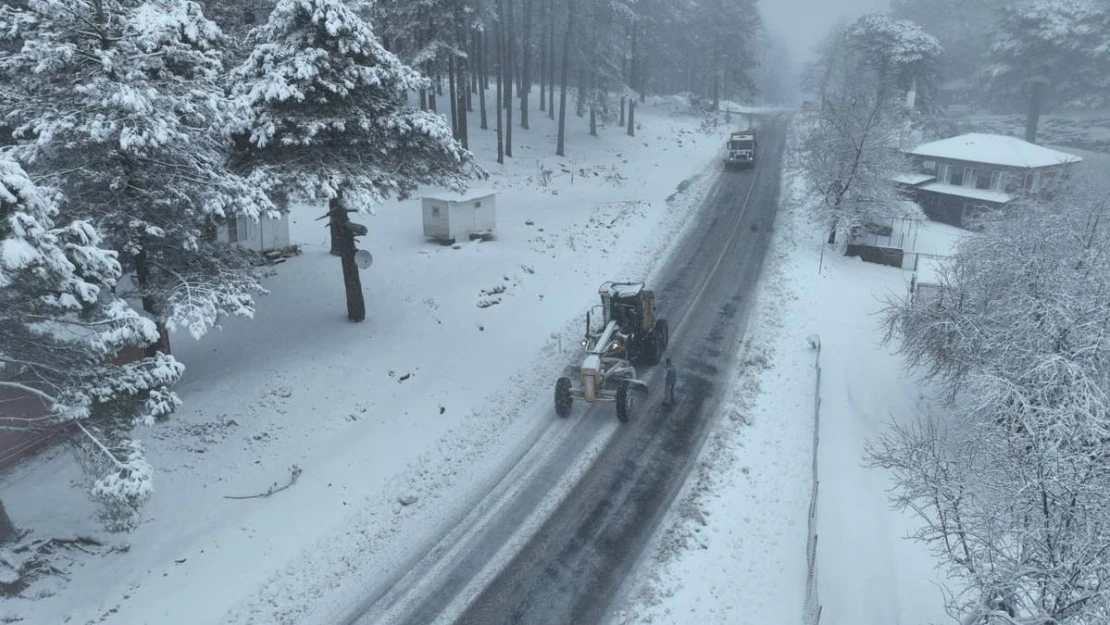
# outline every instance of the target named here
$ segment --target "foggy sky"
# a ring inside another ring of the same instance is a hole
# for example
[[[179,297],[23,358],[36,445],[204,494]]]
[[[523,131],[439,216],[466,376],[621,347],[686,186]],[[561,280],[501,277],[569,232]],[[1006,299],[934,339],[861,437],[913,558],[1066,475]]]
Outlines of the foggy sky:
[[[798,62],[806,61],[811,57],[814,47],[840,18],[852,20],[864,13],[889,9],[889,0],[760,0],[760,9],[769,32],[780,34],[786,38],[793,59]]]

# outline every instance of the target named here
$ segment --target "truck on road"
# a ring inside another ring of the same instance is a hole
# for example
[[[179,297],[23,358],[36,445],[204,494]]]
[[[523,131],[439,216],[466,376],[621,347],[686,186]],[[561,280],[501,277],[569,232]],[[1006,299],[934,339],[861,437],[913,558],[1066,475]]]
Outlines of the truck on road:
[[[757,145],[755,131],[751,129],[733,132],[730,136],[727,145],[725,165],[730,168],[739,167],[752,167],[755,161]]]

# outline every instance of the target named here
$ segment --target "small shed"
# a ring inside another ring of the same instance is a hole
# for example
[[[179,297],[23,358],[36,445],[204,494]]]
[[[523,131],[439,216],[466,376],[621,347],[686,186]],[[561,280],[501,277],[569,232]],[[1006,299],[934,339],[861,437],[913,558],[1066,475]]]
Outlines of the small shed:
[[[290,247],[289,214],[284,212],[277,217],[261,216],[256,220],[240,216],[220,225],[217,230],[217,240],[224,243],[236,244],[242,247],[263,253]]]
[[[422,200],[422,207],[424,236],[442,241],[453,242],[459,237],[479,237],[488,235],[494,230],[496,219],[496,194],[487,190],[471,190],[461,194],[451,193],[425,196]]]

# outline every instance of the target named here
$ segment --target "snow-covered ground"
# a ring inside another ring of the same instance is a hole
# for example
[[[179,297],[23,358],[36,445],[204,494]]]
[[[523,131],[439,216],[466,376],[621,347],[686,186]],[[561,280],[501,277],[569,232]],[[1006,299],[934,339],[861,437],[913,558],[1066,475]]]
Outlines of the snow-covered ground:
[[[822,607],[821,625],[875,625],[940,623],[946,620],[935,561],[925,547],[903,538],[918,525],[915,517],[891,510],[888,501],[889,475],[864,466],[864,444],[892,421],[912,418],[929,401],[889,346],[882,346],[878,315],[888,297],[904,295],[911,273],[821,251],[822,236],[800,196],[797,171],[786,171],[784,199],[746,339],[738,346],[738,367],[722,401],[722,414],[698,461],[698,468],[626,589],[623,604],[613,612],[613,623],[730,624],[802,623],[806,594],[808,526],[814,441],[817,343],[821,345],[820,431],[818,460],[819,492],[815,529],[817,534],[817,597]],[[949,247],[951,231],[925,231],[939,252]]]
[[[111,624],[297,623],[392,576],[413,548],[442,529],[555,419],[549,405],[551,382],[565,362],[559,347],[577,339],[585,310],[595,302],[597,285],[608,279],[644,279],[664,257],[704,190],[728,129],[675,111],[674,99],[638,108],[639,131],[633,139],[615,125],[590,138],[584,120],[570,116],[566,159],[554,157],[554,124],[534,110],[531,130],[514,129],[514,157],[501,167],[492,161],[493,132],[471,127],[472,148],[493,177],[476,185],[497,191],[497,227],[494,239],[444,246],[423,239],[419,199],[391,202],[359,220],[370,228],[361,246],[374,254],[374,265],[362,273],[368,319],[359,325],[346,322],[339,260],[329,254],[319,208],[297,206],[291,216],[292,238],[305,252],[277,267],[253,320],[233,319],[198,342],[185,335],[173,336],[175,355],[188,366],[178,390],[186,405],[166,423],[139,433],[158,472],[156,490],[140,527],[128,535],[106,536],[99,531],[75,465],[65,450],[53,450],[2,479],[3,501],[16,524],[43,536],[93,535],[121,549],[89,557],[76,550],[62,577],[49,575],[0,607],[0,619],[38,624],[97,622]],[[239,499],[287,483],[294,466],[301,472],[294,486],[267,497]]]

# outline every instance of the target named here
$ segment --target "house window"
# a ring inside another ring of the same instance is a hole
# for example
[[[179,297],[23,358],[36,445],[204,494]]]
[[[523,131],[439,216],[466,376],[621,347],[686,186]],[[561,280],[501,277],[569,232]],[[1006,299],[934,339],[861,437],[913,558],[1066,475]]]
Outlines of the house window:
[[[989,190],[992,183],[993,177],[995,172],[983,172],[981,175],[977,173],[975,184],[975,188],[983,190]]]
[[[997,191],[1002,191],[1004,182],[1003,177],[1003,172],[999,171],[995,171],[991,173],[990,182],[990,190]]]
[[[927,172],[936,172],[937,162],[927,160],[923,162],[923,169]]]
[[[1023,191],[1030,191],[1036,189],[1040,182],[1040,173],[1031,171],[1024,175],[1022,187]]]
[[[948,183],[955,186],[962,186],[964,177],[965,169],[957,169],[953,167],[949,167],[950,174],[949,175]]]
[[[975,187],[976,185],[977,173],[975,169],[971,168],[965,168],[964,170],[962,182],[963,186],[970,187]]]
[[[948,164],[941,164],[939,168],[938,176],[937,177],[939,182],[946,184],[949,184],[951,180],[952,170],[952,166]]]

